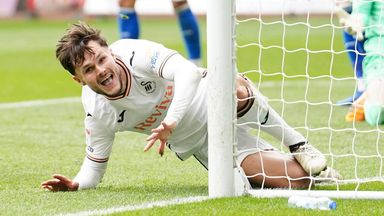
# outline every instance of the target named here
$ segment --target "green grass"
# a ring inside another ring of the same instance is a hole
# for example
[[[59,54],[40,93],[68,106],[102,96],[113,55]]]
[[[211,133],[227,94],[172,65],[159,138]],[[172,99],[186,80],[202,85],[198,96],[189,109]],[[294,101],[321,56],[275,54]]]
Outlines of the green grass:
[[[0,51],[0,78],[9,84],[4,85],[0,93],[0,102],[12,102],[14,101],[64,97],[75,96],[79,96],[81,89],[71,78],[70,74],[62,69],[59,62],[55,59],[55,47],[57,42],[71,23],[77,22],[77,20],[59,21],[27,21],[23,20],[15,21],[8,21],[0,20],[0,40],[3,41]],[[166,44],[170,48],[178,50],[180,53],[185,54],[180,33],[178,29],[176,20],[168,20],[158,21],[153,19],[145,22],[142,26],[142,37]],[[107,38],[108,42],[112,42],[118,39],[118,33],[116,21],[112,19],[94,19],[88,21],[92,26],[103,29],[103,35]],[[203,25],[201,31],[205,31]]]
[[[146,137],[133,133],[121,133],[117,135],[107,172],[97,190],[88,190],[71,193],[50,193],[39,188],[40,183],[55,173],[61,173],[71,177],[75,176],[84,158],[83,109],[79,102],[34,107],[0,108],[0,215],[49,215],[146,203],[154,201],[169,200],[179,197],[208,195],[207,171],[193,159],[181,162],[168,150],[162,158],[153,151],[142,153]],[[332,106],[335,101],[352,93],[354,84],[351,80],[332,80],[322,76],[331,74],[337,78],[353,76],[347,57],[342,51],[341,32],[337,30],[332,44],[329,27],[316,28],[307,33],[305,25],[299,25],[286,28],[284,43],[281,36],[284,29],[280,24],[270,24],[278,18],[265,18],[266,25],[253,21],[240,24],[238,30],[238,64],[240,72],[247,72],[260,86],[260,90],[271,99],[271,104],[293,126],[302,132],[323,151],[339,156],[333,158],[334,165],[347,178],[377,176],[382,174],[382,157],[365,158],[343,157],[339,155],[353,153],[363,156],[384,154],[383,127],[376,129],[364,123],[353,125],[343,121],[346,108]],[[81,89],[61,67],[54,57],[55,44],[69,24],[75,21],[0,21],[0,39],[3,43],[0,49],[0,75],[2,83],[0,98],[1,103],[54,98],[79,97]],[[363,200],[337,200],[338,209],[331,212],[312,211],[287,207],[287,199],[258,199],[250,197],[240,197],[209,200],[203,202],[142,210],[117,214],[150,215],[260,215],[383,215],[383,201]],[[176,21],[171,19],[158,20],[146,18],[142,20],[142,37],[160,42],[185,54],[184,49]],[[114,19],[89,20],[91,25],[101,28],[110,42],[117,39],[117,27]],[[309,38],[309,50],[333,49],[336,53],[312,53],[308,55],[302,51],[288,52],[306,46],[306,34]],[[384,190],[383,182],[358,185],[361,190]],[[330,21],[323,18],[314,18],[309,21],[314,27]],[[205,23],[200,19],[203,45],[205,51]],[[264,49],[255,46],[241,47],[252,42],[257,42],[259,37]],[[354,190],[357,184],[340,185],[341,190]],[[335,185],[317,187],[316,189],[336,189]],[[287,19],[288,23],[304,20],[299,17]],[[285,47],[287,51],[276,48],[267,48],[273,44]],[[316,77],[316,79],[306,79],[295,75]],[[285,82],[282,86],[275,83],[283,78]],[[303,103],[304,98],[310,103]]]

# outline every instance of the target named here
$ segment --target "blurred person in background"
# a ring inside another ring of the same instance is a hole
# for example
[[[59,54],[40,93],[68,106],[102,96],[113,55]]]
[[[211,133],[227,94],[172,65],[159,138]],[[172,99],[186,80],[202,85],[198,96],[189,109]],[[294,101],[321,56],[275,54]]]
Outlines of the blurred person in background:
[[[172,4],[178,19],[180,28],[184,39],[184,43],[187,50],[189,60],[199,66],[201,65],[201,47],[199,31],[198,23],[189,6],[187,0],[172,0]],[[119,28],[120,38],[124,39],[128,38],[133,39],[138,39],[140,35],[140,24],[138,16],[136,12],[135,7],[136,0],[119,0],[119,5],[120,9],[117,20]]]
[[[29,19],[30,18],[36,18],[38,17],[35,4],[35,0],[26,0],[26,6]]]
[[[351,16],[344,20],[343,24],[348,32],[355,35],[361,35],[364,31],[366,40],[364,46],[366,53],[363,63],[364,79],[366,83],[366,89],[362,96],[352,104],[352,106],[345,117],[347,121],[365,121],[371,125],[375,125],[384,124],[384,1],[368,1],[354,0],[352,5],[353,7]]]
[[[23,4],[26,10],[28,17],[32,19],[42,17],[73,17],[71,16],[77,17],[81,16],[84,3],[85,0],[54,0],[56,1],[48,0],[23,0],[18,3]]]
[[[363,70],[362,63],[365,55],[364,44],[365,39],[359,40],[354,36],[356,35],[351,34],[345,30],[343,32],[344,45],[346,50],[348,51],[348,55],[354,71],[355,76],[357,80],[357,88],[353,94],[353,95],[347,98],[341,100],[337,102],[337,105],[350,105],[360,97],[363,93],[365,89],[365,83],[363,77]],[[352,2],[349,0],[339,0],[335,2],[339,10],[344,10],[339,13],[335,13],[340,17],[338,17],[341,21],[346,17],[341,14],[345,13],[352,14]]]

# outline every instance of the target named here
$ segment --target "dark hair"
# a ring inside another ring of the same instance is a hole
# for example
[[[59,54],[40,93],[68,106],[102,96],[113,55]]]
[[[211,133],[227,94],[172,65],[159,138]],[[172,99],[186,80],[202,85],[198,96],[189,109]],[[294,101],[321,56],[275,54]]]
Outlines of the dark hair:
[[[64,35],[58,42],[56,46],[56,57],[60,62],[63,67],[73,75],[75,75],[75,67],[81,65],[84,60],[84,56],[85,52],[93,54],[93,52],[87,45],[89,41],[94,41],[103,46],[108,46],[106,41],[100,34],[100,30],[94,29],[90,27],[84,22],[78,22],[77,24],[73,24],[69,29],[67,29]]]

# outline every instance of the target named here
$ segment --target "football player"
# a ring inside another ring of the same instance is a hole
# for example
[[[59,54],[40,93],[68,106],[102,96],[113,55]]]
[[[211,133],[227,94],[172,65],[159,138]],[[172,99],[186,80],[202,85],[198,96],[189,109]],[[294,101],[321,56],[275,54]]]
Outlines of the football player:
[[[364,30],[366,39],[364,46],[366,53],[363,63],[364,78],[366,82],[366,90],[362,96],[358,100],[353,103],[351,108],[345,117],[347,121],[365,121],[371,125],[377,125],[384,124],[384,41],[384,32],[383,28],[384,24],[384,18],[383,14],[384,6],[384,1],[366,1],[354,0],[352,5],[353,7],[352,14],[343,23],[347,32],[356,35],[361,35]]]
[[[206,102],[208,82],[206,78],[207,70],[199,68],[176,52],[157,43],[138,39],[125,39],[119,40],[108,46],[106,40],[100,36],[100,32],[83,23],[73,24],[57,44],[56,55],[64,68],[71,73],[75,81],[82,85],[82,101],[85,113],[86,156],[79,172],[73,180],[62,175],[57,175],[41,184],[42,187],[52,191],[70,191],[96,187],[105,172],[116,133],[120,131],[133,131],[149,135],[143,151],[148,151],[157,141],[161,142],[157,151],[162,155],[166,146],[184,161],[193,155],[203,166],[208,167],[207,108]],[[341,178],[335,170],[327,167],[325,157],[300,134],[291,127],[268,105],[267,100],[246,77],[237,76],[238,117],[237,134],[239,152],[236,159],[243,169],[252,185],[264,185],[268,187],[281,187],[308,188],[311,184],[310,175],[332,174],[334,178]],[[255,137],[248,133],[249,127],[260,128],[284,143],[290,150],[292,154],[284,154],[259,137]]]

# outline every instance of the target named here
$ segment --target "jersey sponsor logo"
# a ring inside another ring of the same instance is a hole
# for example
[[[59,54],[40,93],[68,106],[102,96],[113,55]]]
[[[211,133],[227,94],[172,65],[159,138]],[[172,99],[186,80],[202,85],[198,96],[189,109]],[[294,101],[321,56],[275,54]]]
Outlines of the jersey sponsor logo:
[[[126,111],[127,110],[124,110],[119,114],[119,118],[117,122],[120,123],[124,121],[124,114]]]
[[[154,69],[155,67],[155,65],[159,57],[159,52],[157,51],[152,55],[150,63],[151,65],[151,69]]]
[[[155,106],[155,111],[148,117],[142,122],[139,123],[133,128],[139,131],[144,131],[151,127],[158,121],[159,117],[160,117],[165,113],[172,101],[173,90],[173,86],[167,86],[166,92],[162,99],[162,100],[159,104]]]
[[[140,84],[143,88],[144,86],[144,89],[147,94],[152,93],[155,91],[156,87],[156,83],[153,81],[141,81]]]

